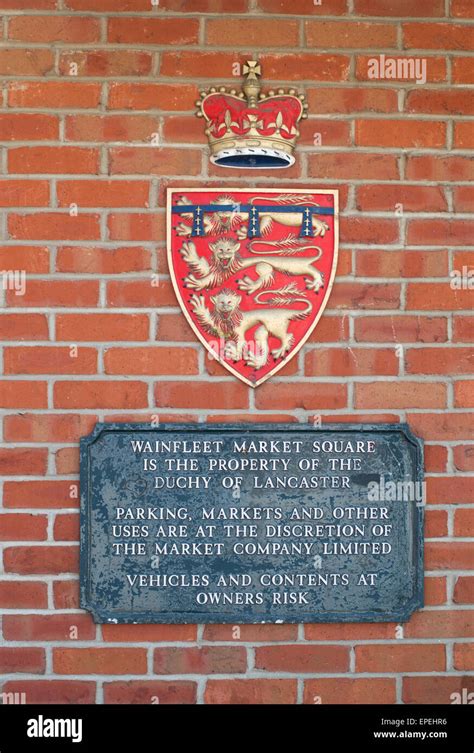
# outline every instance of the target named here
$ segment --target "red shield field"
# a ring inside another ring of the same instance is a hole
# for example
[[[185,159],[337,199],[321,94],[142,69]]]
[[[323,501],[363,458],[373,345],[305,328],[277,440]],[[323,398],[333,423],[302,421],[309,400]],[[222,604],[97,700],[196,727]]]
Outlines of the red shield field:
[[[336,270],[338,243],[338,191],[329,190],[243,189],[183,189],[168,190],[168,263],[176,295],[185,316],[198,337],[212,356],[233,374],[252,387],[256,387],[281,369],[297,353],[316,326],[329,298]]]

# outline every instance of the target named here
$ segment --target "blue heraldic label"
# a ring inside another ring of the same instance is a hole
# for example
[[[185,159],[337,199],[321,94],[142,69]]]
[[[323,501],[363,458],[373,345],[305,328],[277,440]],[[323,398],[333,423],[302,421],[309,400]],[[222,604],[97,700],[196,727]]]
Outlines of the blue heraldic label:
[[[287,424],[204,425],[100,423],[81,443],[81,604],[100,623],[268,623],[407,621],[414,610],[423,606],[423,530],[424,494],[422,443],[405,424],[332,424],[317,426]]]

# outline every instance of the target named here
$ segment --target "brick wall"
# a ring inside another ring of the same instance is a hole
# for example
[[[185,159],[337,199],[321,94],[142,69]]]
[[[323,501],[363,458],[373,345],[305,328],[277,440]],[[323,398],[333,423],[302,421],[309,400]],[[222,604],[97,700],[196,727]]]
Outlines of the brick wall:
[[[319,6],[310,0],[162,0],[153,8],[150,0],[0,0],[3,13],[0,63],[3,97],[0,118],[1,225],[0,270],[26,272],[26,294],[7,288],[0,317],[2,434],[0,440],[3,504],[0,511],[1,607],[0,673],[4,675],[3,691],[25,692],[27,702],[194,702],[451,703],[450,694],[473,686],[472,570],[474,430],[472,291],[467,287],[467,271],[473,264],[473,226],[474,68],[472,61],[474,6],[471,0],[323,0]],[[428,499],[426,530],[426,607],[402,627],[392,624],[233,626],[97,626],[78,607],[78,440],[99,420],[146,420],[151,414],[175,421],[312,421],[315,413],[330,421],[406,421],[425,440]],[[164,192],[168,185],[335,187],[341,195],[341,253],[336,282],[325,315],[302,352],[280,375],[253,392],[207,358],[179,311],[166,270]],[[241,172],[211,167],[207,157],[202,123],[192,115],[199,85],[240,84],[232,66],[259,52],[267,87],[300,83],[308,95],[311,116],[303,125],[296,166],[281,172]],[[426,60],[428,82],[369,78],[368,62],[381,54]],[[451,285],[450,271],[466,272],[459,288]],[[160,285],[150,284],[158,271]]]

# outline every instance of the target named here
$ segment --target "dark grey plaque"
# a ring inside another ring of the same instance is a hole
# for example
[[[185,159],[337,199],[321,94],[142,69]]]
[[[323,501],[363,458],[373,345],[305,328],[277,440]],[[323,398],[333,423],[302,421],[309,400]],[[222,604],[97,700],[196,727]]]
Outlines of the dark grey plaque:
[[[319,428],[290,424],[197,425],[97,424],[93,433],[81,440],[81,606],[91,611],[97,622],[144,623],[220,623],[406,621],[414,610],[423,606],[423,446],[406,425],[324,425]]]

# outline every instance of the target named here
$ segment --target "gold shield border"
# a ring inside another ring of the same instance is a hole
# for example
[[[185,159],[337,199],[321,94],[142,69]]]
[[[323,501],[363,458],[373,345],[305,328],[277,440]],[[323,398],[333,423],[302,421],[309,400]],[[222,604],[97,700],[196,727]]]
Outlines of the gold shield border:
[[[270,189],[263,187],[255,188],[211,188],[206,186],[201,188],[167,188],[167,257],[169,271],[175,293],[181,309],[194,333],[215,361],[216,360],[233,375],[251,387],[256,388],[283,368],[301,349],[315,329],[326,307],[333,285],[337,268],[339,245],[339,191],[335,189],[294,189],[290,187],[283,187],[276,189]],[[306,334],[289,355],[259,380],[253,382],[242,375],[229,363],[217,355],[209,345],[196,326],[188,312],[175,276],[175,272],[172,262],[172,215],[171,211],[173,194],[177,193],[187,195],[187,194],[208,192],[220,195],[224,190],[230,194],[239,193],[247,193],[253,190],[260,190],[269,193],[287,193],[302,194],[313,193],[332,195],[334,199],[334,250],[333,261],[329,283],[317,316]]]

